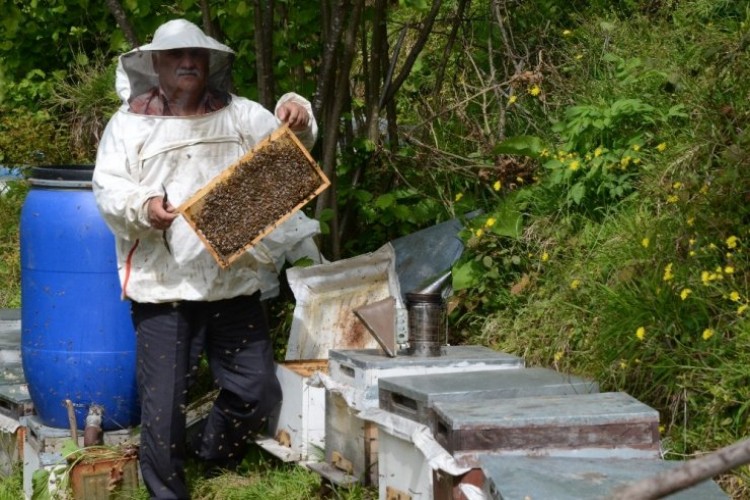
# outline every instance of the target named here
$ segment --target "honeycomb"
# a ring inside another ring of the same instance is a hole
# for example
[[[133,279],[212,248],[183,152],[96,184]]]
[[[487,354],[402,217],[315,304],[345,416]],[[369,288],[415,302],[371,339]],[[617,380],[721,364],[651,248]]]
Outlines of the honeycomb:
[[[297,138],[287,127],[283,126],[240,158],[182,205],[178,209],[193,228],[221,267],[225,268],[280,224],[329,186],[330,182]]]

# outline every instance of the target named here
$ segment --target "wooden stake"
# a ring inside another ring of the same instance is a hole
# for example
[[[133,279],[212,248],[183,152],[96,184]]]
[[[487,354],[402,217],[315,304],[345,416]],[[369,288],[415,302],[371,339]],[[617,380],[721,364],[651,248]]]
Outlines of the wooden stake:
[[[78,445],[77,423],[74,410],[72,401],[69,399],[65,399],[65,405],[67,409],[68,416],[71,433],[71,436],[76,445]]]

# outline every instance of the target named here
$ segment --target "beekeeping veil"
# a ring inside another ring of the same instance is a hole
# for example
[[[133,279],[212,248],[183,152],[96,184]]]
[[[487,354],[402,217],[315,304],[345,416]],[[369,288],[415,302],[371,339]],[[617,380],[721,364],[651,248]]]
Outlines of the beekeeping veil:
[[[229,92],[231,85],[231,73],[234,51],[227,46],[204,34],[198,26],[184,19],[176,19],[165,23],[156,30],[152,42],[122,55],[119,59],[116,78],[116,90],[123,103],[127,103],[131,97],[135,97],[159,85],[159,80],[152,63],[152,52],[157,51],[184,48],[203,48],[210,49],[208,87],[214,89],[225,92]]]

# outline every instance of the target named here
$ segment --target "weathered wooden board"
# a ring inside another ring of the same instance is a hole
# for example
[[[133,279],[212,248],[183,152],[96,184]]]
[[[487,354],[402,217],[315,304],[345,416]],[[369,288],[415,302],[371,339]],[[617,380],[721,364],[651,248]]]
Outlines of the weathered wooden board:
[[[306,149],[286,126],[283,126],[259,143],[181,205],[178,210],[195,231],[221,267],[225,268],[329,186],[330,182]]]

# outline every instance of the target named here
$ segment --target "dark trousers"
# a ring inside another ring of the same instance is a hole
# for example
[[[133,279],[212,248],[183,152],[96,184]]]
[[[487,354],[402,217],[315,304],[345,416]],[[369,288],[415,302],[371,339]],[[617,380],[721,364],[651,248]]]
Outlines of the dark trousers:
[[[275,374],[272,347],[265,318],[257,294],[213,302],[181,302],[161,304],[132,303],[132,314],[137,333],[137,376],[141,408],[141,430],[140,463],[143,478],[152,498],[165,499],[189,499],[184,473],[187,393],[191,377],[195,370],[201,346],[205,349],[213,377],[220,390],[195,450],[200,458],[217,463],[224,461],[240,461],[246,452],[249,439],[281,401],[281,389]]]

